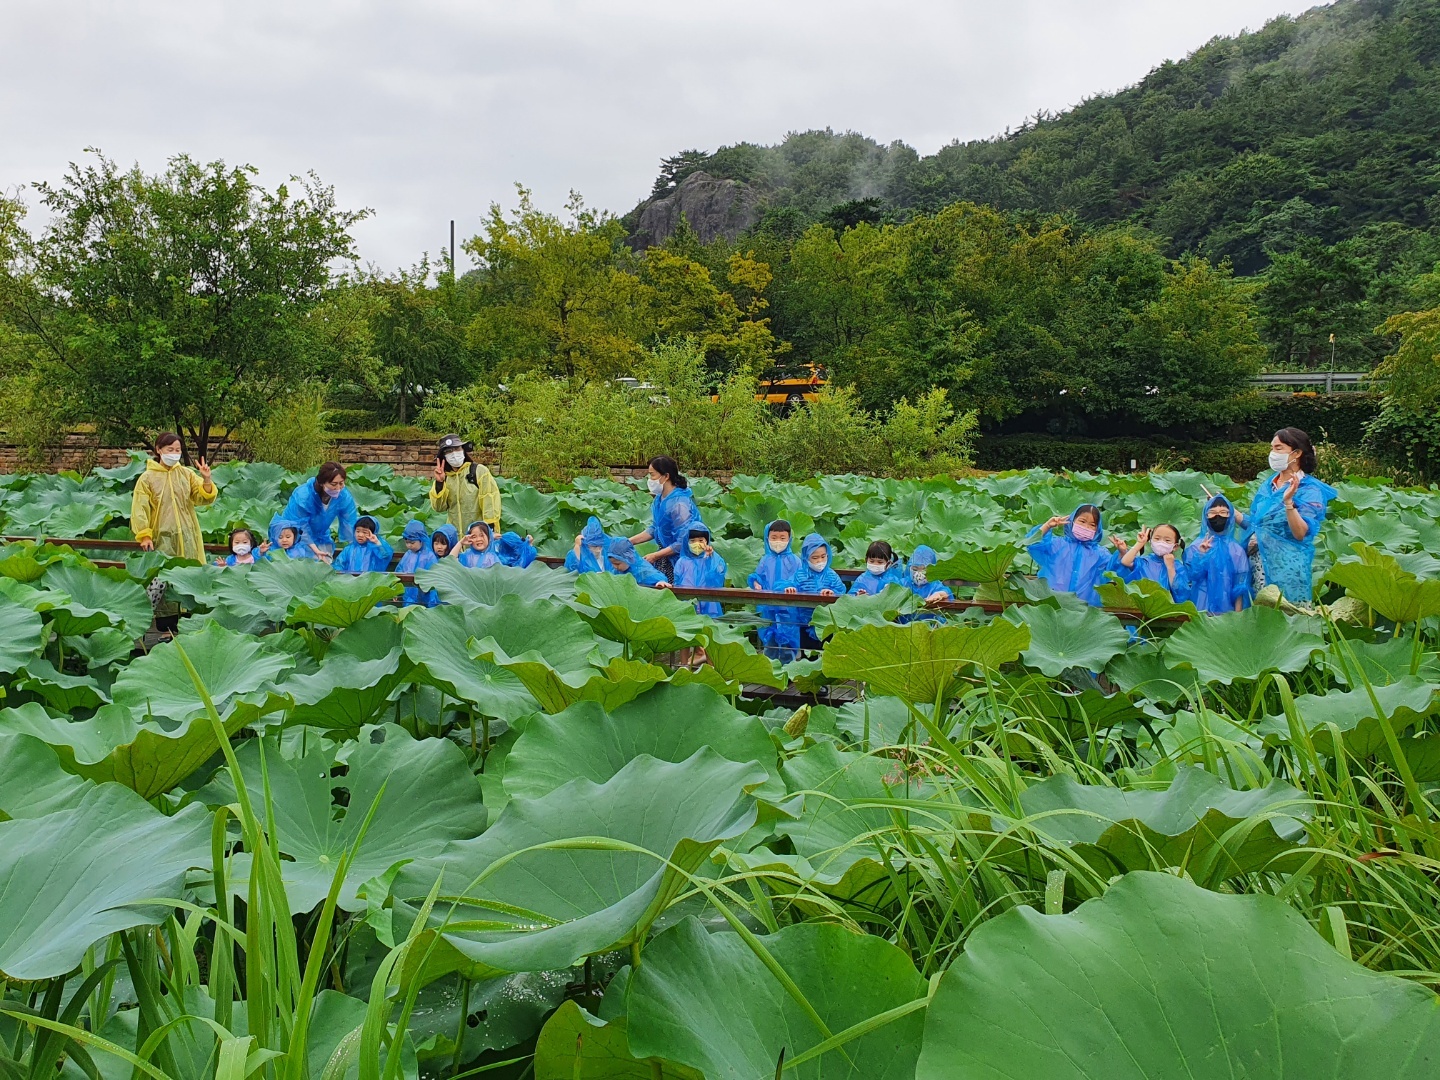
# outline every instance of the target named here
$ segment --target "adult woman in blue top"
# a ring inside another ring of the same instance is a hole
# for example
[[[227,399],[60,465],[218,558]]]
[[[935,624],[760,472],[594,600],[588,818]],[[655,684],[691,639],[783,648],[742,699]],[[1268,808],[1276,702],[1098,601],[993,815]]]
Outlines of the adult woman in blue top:
[[[301,525],[305,541],[316,556],[333,554],[334,542],[330,529],[338,523],[338,540],[348,544],[354,540],[354,531],[359,515],[353,496],[346,489],[346,472],[343,466],[334,462],[327,462],[320,467],[313,481],[300,484],[293,492],[285,508],[272,519],[272,525],[283,520]]]
[[[659,549],[643,557],[673,583],[674,578],[673,559],[685,550],[691,521],[700,521],[700,514],[692,494],[688,489],[688,480],[680,472],[674,459],[667,456],[656,456],[649,461],[647,486],[652,496],[652,525],[644,531],[629,538],[633,545],[654,540]]]
[[[1249,531],[1248,551],[1258,557],[1254,585],[1256,591],[1268,584],[1278,585],[1285,599],[1299,604],[1312,601],[1312,575],[1316,541],[1326,516],[1328,502],[1339,494],[1335,489],[1309,475],[1316,467],[1315,451],[1306,432],[1289,426],[1274,433],[1269,460],[1272,473],[1261,480],[1244,524]]]

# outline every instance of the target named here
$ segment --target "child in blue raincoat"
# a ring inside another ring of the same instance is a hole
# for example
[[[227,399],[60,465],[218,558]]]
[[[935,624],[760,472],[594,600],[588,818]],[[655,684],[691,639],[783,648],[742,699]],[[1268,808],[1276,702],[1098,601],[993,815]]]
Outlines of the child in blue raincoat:
[[[512,531],[507,531],[495,539],[493,549],[502,565],[522,569],[529,567],[539,555],[530,537],[523,537]]]
[[[1056,516],[1033,528],[1026,537],[1039,537],[1027,546],[1029,553],[1039,568],[1038,576],[1047,582],[1053,592],[1072,592],[1091,606],[1103,606],[1095,587],[1104,582],[1104,574],[1118,564],[1118,556],[1103,546],[1103,534],[1100,509],[1092,503],[1079,506],[1069,517]]]
[[[1237,522],[1234,507],[1224,495],[1214,495],[1206,504],[1200,536],[1187,548],[1184,564],[1192,586],[1191,598],[1200,610],[1215,614],[1242,610],[1251,604],[1251,570],[1247,550],[1236,537]]]
[[[780,519],[768,523],[764,535],[765,551],[747,583],[752,590],[778,592],[800,569],[800,558],[791,550],[792,530],[788,521]],[[800,645],[799,609],[772,605],[757,605],[757,615],[770,623],[758,630],[758,640],[767,656],[785,662],[795,659]]]
[[[843,583],[830,564],[830,549],[824,538],[817,533],[810,533],[802,542],[799,568],[791,578],[782,584],[782,592],[829,596],[843,595],[845,591]],[[820,644],[810,628],[813,612],[809,608],[797,610],[797,619],[800,629],[802,647],[818,648]]]
[[[607,549],[607,560],[611,573],[618,575],[629,575],[641,585],[647,587],[665,586],[669,584],[665,576],[639,555],[633,544],[627,538],[614,538]]]
[[[727,566],[723,558],[715,552],[711,544],[711,534],[708,528],[698,521],[692,521],[686,541],[686,552],[674,560],[674,586],[685,588],[724,588]],[[724,611],[718,601],[697,601],[695,607],[697,613],[718,618]]]
[[[906,566],[904,584],[927,604],[931,604],[954,600],[953,592],[942,583],[929,581],[929,568],[938,564],[938,556],[934,549],[926,545],[919,545]]]
[[[1143,579],[1153,581],[1165,588],[1176,602],[1182,603],[1191,599],[1192,588],[1189,574],[1184,563],[1185,545],[1178,528],[1170,524],[1163,524],[1151,529],[1141,529],[1133,546],[1123,548],[1115,571],[1124,582],[1132,582]],[[1148,542],[1150,553],[1143,553]]]
[[[374,518],[362,515],[356,522],[354,528],[354,539],[333,557],[334,570],[348,573],[381,572],[388,571],[393,557],[393,549],[378,533],[378,526]]]
[[[250,528],[240,527],[231,531],[229,539],[230,553],[225,558],[216,560],[216,565],[224,567],[232,567],[240,565],[253,565],[260,561],[268,561],[269,542],[263,543],[256,549],[254,543],[254,536]]]
[[[592,515],[588,518],[585,527],[576,538],[572,551],[566,553],[564,567],[567,571],[578,573],[600,572],[607,569],[605,558],[609,540],[598,517]]]
[[[435,565],[437,560],[430,544],[430,537],[422,521],[412,519],[405,527],[401,537],[406,549],[395,569],[397,573],[413,574]],[[404,589],[401,602],[405,605],[422,605],[433,608],[439,602],[434,590],[423,590],[412,583]]]
[[[890,544],[882,539],[871,543],[867,549],[865,572],[859,575],[851,584],[849,591],[850,595],[878,595],[890,584],[903,584],[903,569]]]
[[[305,542],[304,530],[301,523],[292,519],[278,518],[271,522],[269,533],[269,549],[280,551],[286,559],[312,559],[316,557],[309,544]]]
[[[430,547],[437,561],[445,558],[455,551],[459,543],[459,534],[455,527],[447,523],[437,528],[430,538]]]
[[[461,565],[473,569],[485,569],[501,563],[498,554],[492,550],[493,535],[489,524],[481,519],[470,523],[465,536],[461,538],[456,556]]]

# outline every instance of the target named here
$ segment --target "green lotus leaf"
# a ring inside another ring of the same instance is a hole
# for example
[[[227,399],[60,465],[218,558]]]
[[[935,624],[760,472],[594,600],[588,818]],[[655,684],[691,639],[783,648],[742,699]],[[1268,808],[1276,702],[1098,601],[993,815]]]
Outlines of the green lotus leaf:
[[[975,928],[961,955],[943,976],[927,1014],[916,1080],[1040,1077],[1056,1080],[1137,1080],[1181,1076],[1196,1080],[1233,1080],[1236,1076],[1344,1080],[1431,1078],[1440,1060],[1440,1015],[1433,992],[1415,982],[1365,969],[1345,958],[1316,933],[1295,909],[1268,895],[1215,894],[1168,874],[1133,872],[1068,916],[1046,916],[1021,906]]]
[[[1403,522],[1392,509],[1387,512],[1381,511],[1370,511],[1353,518],[1337,518],[1333,524],[1333,534],[1327,538],[1327,542],[1334,545],[1336,550],[1345,550],[1357,543],[1377,548],[1399,551],[1418,545],[1421,535],[1413,528]]]
[[[1356,557],[1342,560],[1331,567],[1325,578],[1344,587],[1348,593],[1357,597],[1382,616],[1396,623],[1408,623],[1440,613],[1440,581],[1421,581],[1400,566],[1394,557],[1364,544],[1355,544]]]
[[[557,599],[568,600],[575,597],[575,578],[570,574],[541,565],[533,565],[523,570],[501,565],[494,566],[482,571],[466,568],[454,559],[443,559],[431,568],[419,572],[415,578],[418,588],[435,590],[444,603],[466,606],[491,606],[506,596],[517,596],[525,600]]]
[[[352,733],[371,720],[408,676],[413,666],[402,651],[402,626],[392,618],[364,618],[339,634],[332,642],[318,671],[290,677],[277,688],[294,702],[286,723],[313,726]]]
[[[171,593],[179,596],[193,610],[206,610],[208,621],[216,621],[226,628],[240,632],[257,634],[284,620],[290,596],[277,596],[256,587],[272,564],[260,563],[255,566],[220,569],[212,566],[183,566],[164,570],[162,575]],[[306,560],[286,560],[297,564],[316,565]]]
[[[97,533],[114,515],[111,510],[97,502],[75,500],[49,511],[42,520],[45,532],[52,536],[81,538]]]
[[[927,739],[923,729],[916,730],[915,716],[902,700],[869,692],[862,700],[845,703],[836,710],[836,730],[865,750],[905,743],[908,730],[911,743],[921,743]],[[919,703],[916,707],[925,713],[929,707],[928,703]]]
[[[708,622],[689,603],[678,599],[667,590],[643,588],[629,575],[592,573],[579,576],[576,585],[578,602],[598,610],[587,618],[596,632],[646,656],[651,656],[698,644]]]
[[[46,658],[34,657],[27,662],[17,683],[20,688],[39,695],[50,706],[63,713],[72,713],[78,709],[94,709],[108,701],[108,697],[93,677],[67,674],[58,670]]]
[[[37,559],[34,546],[29,544],[0,548],[3,557],[0,557],[0,576],[23,583],[32,583],[40,580],[50,560],[43,562]]]
[[[838,634],[827,643],[822,657],[824,674],[832,678],[864,680],[873,693],[898,697],[911,703],[932,702],[951,695],[960,684],[959,670],[971,664],[992,670],[1015,660],[1030,643],[1030,629],[999,619],[980,627],[938,626],[923,621],[903,626],[870,626]]]
[[[353,912],[366,906],[356,893],[360,885],[404,860],[436,856],[449,841],[473,838],[484,830],[487,818],[479,787],[461,749],[447,739],[415,740],[399,727],[385,725],[364,730],[346,758],[347,771],[343,777],[331,777],[333,753],[313,738],[309,751],[297,758],[283,757],[272,743],[266,750],[266,762],[280,850],[287,858],[280,864],[292,913],[309,912],[325,899],[337,869],[378,796],[379,803],[338,896],[339,907]],[[263,791],[259,745],[252,739],[236,752],[249,791]],[[227,774],[203,791],[207,803],[216,805],[236,799]],[[237,854],[229,881],[239,896],[245,893],[250,860]],[[331,804],[334,789],[344,789],[349,795],[343,810]]]
[[[755,650],[748,641],[717,641],[712,639],[705,647],[706,665],[711,668],[728,684],[759,685],[783,688],[786,681],[776,669],[776,664],[767,656]]]
[[[63,976],[77,967],[89,946],[119,930],[164,922],[171,910],[139,901],[184,895],[186,870],[210,863],[210,820],[204,810],[191,806],[167,818],[130,790],[114,784],[101,784],[85,792],[74,807],[55,811],[43,817],[0,822],[0,946],[0,977],[27,982]]]
[[[45,643],[47,635],[41,616],[33,610],[8,598],[0,597],[0,673],[13,673],[22,667],[36,655]]]
[[[1007,610],[1005,619],[1029,629],[1030,643],[1022,654],[1025,663],[1052,678],[1071,668],[1100,672],[1114,657],[1124,651],[1129,643],[1129,634],[1115,618],[1093,607],[1074,608],[1032,605]]]
[[[661,685],[608,713],[594,702],[581,702],[553,716],[538,716],[532,719],[508,753],[503,784],[511,798],[538,798],[579,777],[602,785],[642,753],[662,761],[682,762],[705,746],[730,761],[760,763],[772,781],[757,791],[762,795],[768,787],[779,787],[775,746],[761,721],[742,713],[708,686],[693,684],[681,686]]]
[[[54,565],[48,569],[43,580],[46,588],[66,594],[69,598],[66,604],[50,613],[52,628],[63,636],[76,636],[109,626],[122,627],[136,639],[149,628],[153,615],[152,606],[144,590],[121,571],[93,570],[78,566]]]
[[[1138,721],[1144,714],[1125,693],[1106,695],[1091,687],[1077,693],[1058,689],[1050,681],[1032,677],[1012,683],[1006,688],[1008,703],[1017,714],[1042,720],[1060,738],[1051,740],[1093,738],[1113,727]]]
[[[1169,591],[1157,582],[1142,578],[1130,583],[1111,580],[1097,586],[1096,591],[1107,609],[1136,610],[1146,622],[1162,619],[1180,618],[1197,619],[1201,617],[1200,613],[1192,602],[1177,603]]]
[[[522,533],[538,535],[548,527],[558,508],[558,501],[554,495],[547,494],[527,485],[518,485],[505,492],[504,513],[507,527],[517,527]]]
[[[1364,758],[1378,755],[1387,759],[1391,757],[1379,718],[1383,714],[1397,734],[1402,734],[1436,710],[1436,684],[1406,675],[1395,683],[1320,695],[1299,695],[1294,700],[1296,713],[1318,751],[1332,757],[1337,754],[1330,727],[1338,730],[1342,744],[1352,756]],[[1283,714],[1262,720],[1258,730],[1263,737],[1288,741],[1290,735],[1289,723]]]
[[[1357,639],[1348,639],[1341,642],[1332,641],[1327,647],[1323,659],[1326,667],[1341,686],[1362,685],[1367,680],[1373,685],[1386,685],[1397,682],[1410,675],[1414,652],[1413,640],[1402,637],[1393,637],[1380,642],[1368,642]],[[1430,682],[1440,682],[1440,655],[1423,649],[1415,675]]]
[[[875,594],[842,596],[833,603],[815,608],[811,621],[816,633],[821,639],[833,636],[837,631],[858,629],[863,626],[882,625],[893,622],[898,616],[919,611],[923,605],[915,593],[901,585],[889,584],[882,592]]]
[[[587,956],[621,948],[641,939],[717,845],[746,831],[755,820],[756,804],[748,793],[766,779],[762,767],[728,761],[706,748],[679,764],[638,756],[602,786],[579,778],[537,799],[512,799],[489,830],[474,840],[451,842],[439,856],[417,860],[402,869],[391,890],[398,908],[411,908],[425,898],[437,876],[443,875],[441,898],[432,915],[433,942],[423,940],[420,954],[429,953],[424,982],[456,970],[475,980],[512,972],[569,968]],[[571,848],[534,849],[538,845],[597,837],[613,839],[641,850],[603,850],[587,840]]]
[[[824,1040],[824,1034],[743,939],[733,932],[709,934],[696,919],[690,917],[655,938],[631,979],[626,997],[629,1050],[636,1056],[660,1058],[690,1066],[712,1080],[754,1080],[775,1075],[782,1056],[792,1060]],[[794,924],[759,940],[833,1034],[925,997],[927,985],[903,950],[873,935],[858,935],[833,923]],[[914,1075],[924,1021],[922,1008],[883,1025],[795,1070],[800,1077],[910,1080]]]
[[[1176,631],[1165,643],[1163,653],[1166,663],[1173,666],[1188,663],[1204,681],[1228,685],[1238,679],[1254,680],[1271,671],[1290,672],[1299,671],[1308,665],[1313,654],[1323,648],[1323,640],[1316,635],[1297,629],[1287,616],[1276,609],[1256,606],[1220,617],[1190,621]]]
[[[572,1001],[565,1001],[544,1024],[535,1047],[535,1080],[572,1080],[576,1075],[592,1080],[705,1080],[704,1074],[692,1068],[655,1058],[636,1059],[629,1053],[626,1016],[622,1015],[606,1020],[587,1012]]]
[[[38,818],[57,810],[74,807],[94,784],[65,770],[55,750],[40,739],[28,734],[0,732],[0,821],[16,818]]]
[[[472,635],[470,620],[478,609],[467,609],[455,604],[429,609],[419,609],[409,612],[404,622],[404,652],[417,667],[415,680],[438,687],[443,692],[472,705],[483,714],[512,721],[540,710],[539,704],[517,674],[493,662],[475,659],[469,645]]]
[[[1305,839],[1301,819],[1309,817],[1312,807],[1304,793],[1278,780],[1259,790],[1236,791],[1200,768],[1181,768],[1166,790],[1127,789],[1079,783],[1063,774],[1032,785],[1020,794],[1020,804],[1027,819],[1014,827],[1040,835],[1048,842],[1074,848],[1105,878],[1130,870],[1183,867],[1193,876],[1214,882],[1258,870]]]
[[[1105,669],[1105,675],[1126,694],[1172,705],[1185,698],[1196,699],[1205,691],[1205,684],[1198,672],[1188,665],[1168,666],[1165,657],[1151,644],[1141,644],[1130,648],[1113,660]]]
[[[403,589],[399,579],[390,574],[366,573],[357,575],[337,574],[322,582],[308,593],[295,599],[289,606],[288,621],[296,623],[308,623],[315,626],[348,627],[371,614],[379,603],[399,597]]]
[[[941,560],[929,570],[929,579],[935,581],[954,580],[977,583],[1002,581],[1008,574],[1011,566],[1020,553],[1018,548],[1009,544],[1001,544],[992,548],[981,550],[962,550]]]

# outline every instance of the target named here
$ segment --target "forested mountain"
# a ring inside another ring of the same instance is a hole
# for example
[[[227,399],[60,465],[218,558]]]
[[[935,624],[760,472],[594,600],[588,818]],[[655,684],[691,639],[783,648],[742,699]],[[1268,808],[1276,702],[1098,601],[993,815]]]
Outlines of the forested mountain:
[[[1134,224],[1166,240],[1171,255],[1188,251],[1230,261],[1242,276],[1262,271],[1279,253],[1366,236],[1364,256],[1385,269],[1398,261],[1427,265],[1436,255],[1423,234],[1440,215],[1440,92],[1440,0],[1343,0],[1293,18],[1277,18],[1258,31],[1213,40],[1182,60],[1165,62],[1133,88],[1092,98],[1063,114],[1038,118],[999,138],[950,145],[924,158],[903,144],[882,145],[860,134],[794,133],[778,146],[733,145],[708,154],[691,150],[666,160],[650,197],[627,219],[633,230],[657,200],[673,199],[682,183],[696,173],[742,185],[753,209],[741,216],[743,226],[782,229],[829,219],[839,226],[868,218],[900,219],[966,200],[1012,210],[1068,214],[1087,225]]]

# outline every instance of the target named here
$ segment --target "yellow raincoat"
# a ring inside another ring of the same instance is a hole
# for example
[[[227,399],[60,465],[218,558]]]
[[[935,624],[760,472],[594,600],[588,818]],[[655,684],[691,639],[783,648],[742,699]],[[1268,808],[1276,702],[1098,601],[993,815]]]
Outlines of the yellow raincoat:
[[[467,462],[458,469],[453,470],[446,466],[447,476],[443,486],[438,490],[433,482],[428,494],[433,510],[447,512],[448,522],[455,527],[458,533],[463,534],[470,523],[481,519],[489,524],[493,532],[498,534],[501,514],[501,495],[498,484],[489,469],[484,464]],[[470,481],[473,466],[475,482]]]
[[[152,539],[157,549],[169,555],[206,562],[202,534],[195,507],[213,502],[219,490],[213,484],[207,493],[201,476],[184,465],[167,466],[156,460],[150,460],[144,473],[137,479],[132,499],[131,528],[137,540]]]

